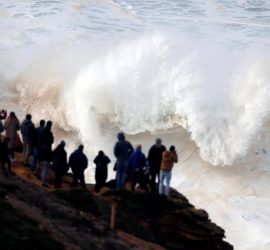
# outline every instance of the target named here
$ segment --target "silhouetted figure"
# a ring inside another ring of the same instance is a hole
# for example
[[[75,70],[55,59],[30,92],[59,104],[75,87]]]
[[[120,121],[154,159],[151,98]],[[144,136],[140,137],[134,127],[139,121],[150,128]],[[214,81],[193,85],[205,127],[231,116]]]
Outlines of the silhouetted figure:
[[[76,187],[78,185],[78,181],[80,181],[80,184],[82,188],[85,188],[85,181],[84,172],[88,165],[88,160],[86,156],[83,152],[84,146],[82,145],[80,145],[70,156],[68,164],[72,171],[73,175],[73,180],[72,187]]]
[[[10,113],[6,120],[5,121],[4,125],[5,133],[6,137],[10,138],[10,140],[8,144],[8,146],[12,160],[13,160],[15,155],[15,151],[17,147],[17,132],[20,128],[20,123],[14,112],[10,112]]]
[[[134,150],[130,142],[127,141],[126,142],[124,132],[123,134],[122,132],[117,135],[118,139],[118,142],[115,144],[114,148],[114,152],[116,159],[117,157],[116,168],[116,176],[117,188],[124,188],[127,175],[128,165],[128,161],[129,157],[133,151]]]
[[[38,159],[39,159],[41,171],[41,176],[40,176],[42,184],[42,186],[47,188],[48,187],[47,182],[47,177],[48,171],[50,167],[50,163],[52,159],[52,152],[48,145],[44,144],[40,147],[39,152]]]
[[[38,159],[38,155],[40,147],[41,147],[40,142],[41,142],[42,130],[44,130],[45,126],[45,120],[40,120],[40,125],[35,131],[35,138],[34,142],[32,158],[31,169],[33,172],[36,168],[36,167]]]
[[[7,115],[7,111],[3,109],[0,111],[0,121],[6,119]]]
[[[40,147],[44,145],[47,145],[50,150],[52,150],[52,145],[54,141],[54,138],[51,130],[52,128],[52,121],[47,121],[46,125],[43,130],[42,128],[40,131],[39,139],[38,137],[37,142],[37,147]]]
[[[143,169],[146,167],[147,161],[146,163],[146,158],[144,154],[141,150],[142,150],[142,146],[140,145],[139,144],[136,148],[136,149],[131,155],[129,159],[129,166],[131,169],[131,174],[132,180],[131,191],[134,191],[135,189],[136,184],[139,183],[140,187],[146,190],[147,190],[147,187],[145,182]]]
[[[162,153],[165,151],[165,147],[162,144],[162,143],[161,139],[157,138],[156,141],[155,145],[152,146],[149,151],[147,160],[148,160],[149,165],[150,169],[150,178],[151,176],[150,183],[151,189],[152,191],[156,191],[156,177],[158,177],[158,184],[160,181],[159,177],[160,173],[160,169],[162,157]]]
[[[9,172],[11,172],[11,168],[10,153],[8,146],[8,144],[10,140],[8,137],[3,138],[0,142],[0,162],[3,167],[7,164]]]
[[[45,128],[41,130],[38,153],[38,159],[40,163],[41,172],[41,176],[42,186],[44,187],[48,187],[47,182],[46,184],[47,175],[52,159],[52,146],[54,139],[53,135],[51,131],[52,126],[52,122],[51,121],[47,121]]]
[[[57,146],[53,152],[53,156],[52,161],[53,165],[53,169],[55,173],[55,188],[61,188],[62,186],[62,182],[63,176],[67,173],[68,169],[67,158],[67,153],[65,150],[65,142],[63,141],[61,141],[58,146]]]
[[[175,163],[178,161],[178,157],[174,146],[171,146],[169,151],[167,150],[164,151],[162,155],[162,159],[160,175],[159,192],[159,194],[164,194],[164,190],[163,186],[164,178],[166,183],[165,194],[167,196],[169,196],[170,188],[170,183],[173,165]]]
[[[33,146],[35,138],[35,127],[31,119],[32,119],[32,117],[29,113],[28,115],[27,113],[26,118],[22,123],[21,126],[21,131],[23,139],[23,163],[26,167],[27,166],[29,165],[28,161],[33,149]]]
[[[103,151],[99,151],[98,155],[95,157],[94,162],[96,165],[95,174],[95,178],[96,182],[95,189],[96,192],[99,192],[101,188],[105,185],[107,179],[108,171],[107,167],[110,162],[111,162],[108,156],[105,155]]]

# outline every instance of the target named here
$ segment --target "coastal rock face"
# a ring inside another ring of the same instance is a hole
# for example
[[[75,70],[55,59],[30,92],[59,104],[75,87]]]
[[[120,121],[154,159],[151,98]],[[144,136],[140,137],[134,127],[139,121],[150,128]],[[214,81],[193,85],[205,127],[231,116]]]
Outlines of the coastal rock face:
[[[1,231],[0,238],[0,250],[19,249],[59,249],[183,249],[187,250],[206,249],[234,249],[231,245],[223,241],[224,231],[209,220],[208,215],[205,211],[194,208],[185,197],[173,190],[171,200],[157,194],[113,190],[104,188],[101,195],[96,195],[91,192],[92,186],[88,186],[88,190],[75,189],[71,190],[60,190],[49,192],[40,188],[24,179],[14,175],[8,175],[1,170],[0,175],[0,227]],[[116,205],[116,230],[109,229],[112,203]]]

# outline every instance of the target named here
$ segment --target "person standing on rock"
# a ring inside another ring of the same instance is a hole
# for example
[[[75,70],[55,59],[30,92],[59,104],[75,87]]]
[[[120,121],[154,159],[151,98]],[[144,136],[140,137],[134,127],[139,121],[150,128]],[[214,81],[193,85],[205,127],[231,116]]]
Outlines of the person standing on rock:
[[[30,165],[29,164],[29,158],[32,152],[35,138],[35,127],[31,119],[32,119],[32,116],[29,114],[27,114],[25,120],[22,122],[21,127],[21,131],[23,139],[23,164],[26,166]]]
[[[130,142],[125,140],[125,136],[124,133],[120,132],[117,136],[118,140],[114,147],[114,154],[117,159],[116,166],[116,184],[118,189],[120,189],[124,188],[126,179],[127,177],[128,165],[128,161],[129,157],[133,152],[134,150]]]
[[[108,165],[111,161],[108,156],[105,155],[103,151],[99,151],[98,155],[95,157],[94,162],[96,166],[95,173],[95,177],[96,183],[95,188],[95,192],[99,192],[101,188],[105,185],[107,179],[108,171]]]
[[[156,138],[156,143],[150,148],[147,159],[149,164],[150,170],[150,181],[151,191],[154,192],[156,191],[156,177],[158,177],[158,183],[160,183],[160,169],[162,158],[162,154],[165,150],[165,146],[161,144],[163,143],[162,142],[160,138]]]
[[[54,139],[53,135],[51,131],[52,126],[52,122],[51,121],[47,121],[45,128],[41,130],[39,145],[39,148],[38,159],[40,163],[41,172],[41,176],[42,186],[44,187],[48,187],[46,179],[47,179],[47,176],[48,172],[52,159],[52,145],[54,141]]]
[[[31,169],[33,172],[36,168],[37,163],[38,159],[38,155],[41,145],[41,138],[42,132],[45,128],[45,120],[40,120],[40,125],[37,129],[36,127],[35,135],[35,139],[33,148],[32,161],[31,165]]]
[[[86,156],[83,152],[84,146],[82,145],[80,145],[70,156],[68,164],[72,171],[73,175],[73,181],[71,185],[73,187],[77,187],[79,181],[82,188],[86,188],[84,172],[88,165],[88,160]]]
[[[174,146],[171,146],[169,150],[170,151],[166,150],[162,153],[162,158],[160,175],[159,192],[159,194],[164,194],[164,190],[163,186],[164,178],[166,183],[165,194],[167,196],[169,196],[170,190],[170,184],[172,172],[172,170],[174,163],[178,162],[178,157]]]
[[[62,186],[62,182],[63,176],[67,173],[68,169],[67,158],[67,153],[65,150],[65,141],[62,140],[53,152],[52,163],[53,169],[55,173],[55,188],[61,188]]]
[[[5,133],[6,137],[10,138],[10,140],[8,144],[8,147],[10,151],[10,155],[12,160],[14,160],[15,155],[15,151],[17,147],[17,132],[20,128],[20,124],[19,120],[16,116],[14,112],[12,110],[9,115],[5,121],[4,125]]]
[[[145,182],[143,169],[146,167],[147,161],[146,163],[146,158],[143,152],[142,151],[142,147],[141,145],[137,145],[136,149],[131,155],[129,159],[129,166],[131,169],[132,183],[131,187],[131,191],[135,191],[135,187],[138,182],[140,186],[142,189],[147,190],[147,187]]]

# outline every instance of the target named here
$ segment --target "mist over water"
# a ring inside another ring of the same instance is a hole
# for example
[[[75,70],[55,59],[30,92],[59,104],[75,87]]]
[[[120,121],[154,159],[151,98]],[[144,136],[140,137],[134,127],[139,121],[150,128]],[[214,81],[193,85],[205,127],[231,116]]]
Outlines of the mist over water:
[[[269,159],[270,145],[266,139],[269,135],[270,63],[269,41],[270,31],[270,4],[266,1],[227,0],[189,1],[97,1],[93,0],[69,1],[8,1],[0,0],[0,87],[0,106],[9,110],[14,109],[22,118],[26,112],[31,112],[36,122],[43,118],[53,120],[57,139],[64,137],[68,140],[69,150],[80,142],[86,145],[91,156],[103,147],[110,155],[117,131],[123,130],[134,143],[143,143],[145,152],[158,135],[167,145],[176,144],[181,160],[175,171],[173,185],[183,192],[198,206],[207,209],[214,221],[225,228],[229,240],[239,249],[269,249],[269,237],[264,233],[270,220],[269,213],[263,208],[270,205],[269,180]],[[242,225],[251,229],[243,232]],[[247,206],[251,207],[248,213],[244,210]]]

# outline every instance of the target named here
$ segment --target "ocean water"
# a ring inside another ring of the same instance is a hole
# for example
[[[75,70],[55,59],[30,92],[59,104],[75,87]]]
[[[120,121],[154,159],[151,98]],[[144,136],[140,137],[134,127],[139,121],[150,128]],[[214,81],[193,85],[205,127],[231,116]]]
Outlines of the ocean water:
[[[62,138],[67,139],[69,152],[80,142],[85,143],[90,160],[99,149],[104,149],[111,157],[116,133],[121,130],[125,132],[132,143],[142,143],[145,154],[156,137],[161,137],[165,145],[176,145],[180,160],[174,169],[172,184],[198,207],[206,209],[212,220],[225,229],[227,240],[240,250],[270,249],[270,167],[269,119],[270,109],[270,50],[270,2],[261,0],[177,0],[147,0],[142,1],[94,0],[35,0],[0,1],[0,108],[14,109],[22,119],[26,112],[31,112],[36,123],[43,118],[53,120],[56,143]],[[93,180],[93,167],[88,167],[88,181]]]

